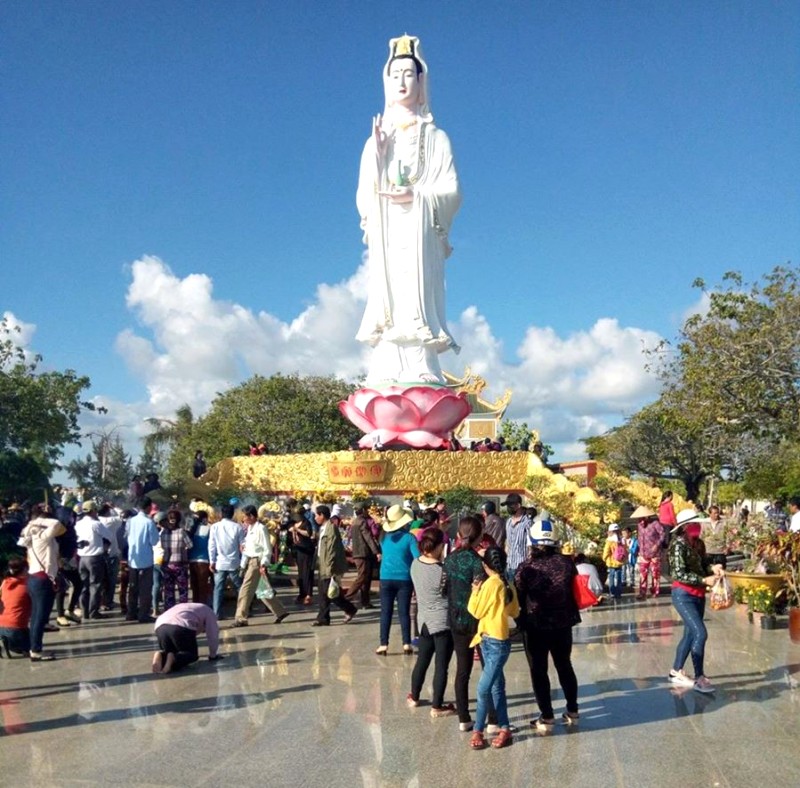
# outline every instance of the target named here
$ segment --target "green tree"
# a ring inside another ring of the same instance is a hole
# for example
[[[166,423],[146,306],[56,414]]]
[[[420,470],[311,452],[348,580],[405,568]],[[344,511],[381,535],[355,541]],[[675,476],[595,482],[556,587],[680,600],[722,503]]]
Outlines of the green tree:
[[[708,313],[695,315],[686,321],[677,344],[677,352],[663,368],[667,386],[684,391],[695,415],[704,421],[725,424],[730,434],[768,436],[777,441],[800,438],[800,268],[779,266],[763,277],[761,282],[747,284],[736,272],[726,273],[721,287],[709,290],[701,279],[694,283],[708,296]]]
[[[444,500],[448,509],[453,515],[457,516],[462,512],[477,512],[481,501],[480,497],[474,489],[465,485],[459,485],[451,489],[442,492],[441,496]]]
[[[164,469],[167,463],[168,457],[162,449],[154,448],[145,444],[142,452],[136,464],[134,473],[138,475],[144,479],[149,473],[155,473],[160,477],[164,475]]]
[[[527,423],[522,421],[522,423],[508,419],[503,419],[500,425],[500,437],[503,437],[507,446],[512,449],[518,449],[522,448],[528,450],[532,444],[532,432]]]
[[[44,500],[45,491],[49,490],[49,484],[47,476],[34,458],[6,450],[0,450],[0,500],[21,502],[29,499],[40,501]]]
[[[717,474],[728,465],[729,446],[724,426],[716,423],[705,424],[694,418],[674,391],[647,406],[619,426],[602,435],[582,440],[592,456],[605,462],[619,473],[669,481],[679,481],[685,486],[687,498],[697,501],[701,486],[711,475]]]
[[[76,485],[87,489],[93,494],[104,496],[126,490],[133,473],[133,466],[130,456],[126,453],[120,437],[111,430],[93,433],[92,450],[85,458],[71,461],[66,467],[68,473],[75,481]]]
[[[268,378],[257,376],[217,396],[206,415],[198,419],[176,439],[169,457],[167,479],[174,480],[190,476],[195,451],[203,449],[207,462],[211,465],[238,452],[244,453],[251,441],[265,443],[272,454],[321,452],[345,449],[362,434],[339,413],[338,403],[348,397],[357,387],[332,376],[324,377],[307,377],[277,374]]]
[[[144,451],[150,461],[158,467],[169,480],[177,481],[186,478],[191,472],[191,460],[188,455],[190,449],[195,422],[193,411],[187,403],[176,410],[174,418],[150,418],[146,420],[151,428],[150,434],[144,438]],[[143,470],[143,473],[161,473],[157,470]]]
[[[41,357],[37,355],[30,360],[15,340],[18,328],[11,326],[5,318],[0,321],[0,451],[6,452],[6,456],[15,455],[22,460],[32,460],[47,477],[54,470],[66,444],[79,442],[80,435],[78,420],[82,410],[95,410],[95,405],[80,398],[90,384],[89,378],[77,375],[73,370],[60,371],[40,371]]]

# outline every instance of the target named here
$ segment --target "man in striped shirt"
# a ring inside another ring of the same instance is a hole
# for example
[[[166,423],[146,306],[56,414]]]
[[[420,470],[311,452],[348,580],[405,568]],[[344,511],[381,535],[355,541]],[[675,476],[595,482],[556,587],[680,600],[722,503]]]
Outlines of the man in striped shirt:
[[[522,505],[522,499],[519,494],[511,493],[502,504],[510,514],[505,523],[506,535],[505,549],[507,554],[507,577],[513,583],[517,569],[524,563],[528,556],[531,520]]]

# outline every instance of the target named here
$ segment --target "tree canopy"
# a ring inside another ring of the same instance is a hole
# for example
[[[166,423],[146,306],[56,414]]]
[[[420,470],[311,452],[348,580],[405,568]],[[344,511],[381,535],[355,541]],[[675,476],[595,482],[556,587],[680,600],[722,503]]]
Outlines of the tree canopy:
[[[81,400],[83,392],[91,385],[88,377],[78,375],[73,370],[57,371],[40,369],[41,356],[29,358],[16,340],[17,329],[4,318],[0,322],[0,450],[3,454],[4,473],[23,486],[19,489],[10,489],[6,483],[1,491],[5,498],[27,494],[28,482],[22,483],[24,479],[47,478],[54,470],[66,444],[79,442],[80,436],[78,420],[82,410],[95,410],[94,404]]]
[[[77,459],[67,464],[66,469],[79,487],[90,489],[93,493],[105,496],[117,492],[126,490],[134,472],[131,458],[125,451],[124,446],[119,436],[113,434],[113,430],[95,434],[92,443],[92,450],[83,460]]]
[[[306,377],[276,374],[268,378],[257,376],[215,397],[208,414],[193,420],[190,410],[181,409],[174,420],[158,420],[151,443],[165,443],[171,447],[166,472],[168,480],[176,481],[190,477],[195,451],[202,450],[209,465],[236,454],[246,454],[250,443],[264,443],[271,454],[320,452],[345,449],[362,434],[342,417],[338,409],[338,402],[346,399],[357,387],[334,377]]]
[[[685,409],[665,396],[635,414],[622,425],[600,436],[584,439],[591,458],[606,462],[613,468],[625,474],[683,482],[688,500],[697,500],[702,483],[710,476],[719,472],[727,463],[725,432],[719,424],[705,424],[686,416]]]
[[[685,390],[699,416],[706,421],[715,421],[727,426],[732,434],[766,435],[776,440],[800,437],[800,268],[778,266],[764,277],[762,282],[746,284],[738,273],[727,273],[720,288],[708,290],[701,279],[694,282],[708,297],[708,312],[690,317],[685,323],[677,347],[677,354],[666,368],[668,385]]]
[[[708,309],[687,319],[674,346],[666,343],[658,350],[663,387],[660,399],[629,417],[622,426],[584,440],[591,457],[605,461],[620,472],[684,482],[688,498],[696,500],[701,484],[711,475],[741,480],[745,491],[758,496],[789,495],[797,492],[798,456],[794,447],[800,437],[800,268],[778,266],[756,283],[746,284],[738,273],[727,273],[720,287],[709,290],[701,279],[694,283],[705,293]]]

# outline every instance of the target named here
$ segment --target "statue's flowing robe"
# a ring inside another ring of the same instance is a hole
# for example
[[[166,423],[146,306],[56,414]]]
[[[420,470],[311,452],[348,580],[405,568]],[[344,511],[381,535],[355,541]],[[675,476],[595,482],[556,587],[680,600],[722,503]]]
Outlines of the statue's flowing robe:
[[[421,150],[413,184],[413,202],[398,205],[378,196],[378,190],[389,190],[394,180],[388,171],[393,165],[378,160],[374,138],[368,139],[362,155],[357,196],[357,203],[369,255],[369,282],[366,308],[356,339],[374,346],[385,340],[400,346],[415,346],[433,349],[438,353],[458,348],[447,327],[445,305],[444,262],[451,253],[448,236],[453,218],[460,205],[461,197],[449,139],[445,133],[430,122],[420,122]]]

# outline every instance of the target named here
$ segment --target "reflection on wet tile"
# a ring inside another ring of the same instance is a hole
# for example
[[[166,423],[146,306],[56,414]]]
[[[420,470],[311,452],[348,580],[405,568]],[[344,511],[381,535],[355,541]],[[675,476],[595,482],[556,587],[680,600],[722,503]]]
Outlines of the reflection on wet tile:
[[[553,737],[536,737],[527,722],[538,713],[521,644],[515,642],[506,672],[510,715],[516,728],[514,745],[506,751],[471,752],[455,718],[432,719],[427,704],[410,711],[405,702],[414,661],[395,653],[384,659],[373,655],[378,625],[376,616],[316,630],[309,627],[314,612],[298,611],[279,628],[256,616],[247,630],[223,630],[222,662],[202,662],[176,676],[155,676],[148,670],[153,637],[147,626],[110,621],[63,631],[49,641],[61,659],[45,666],[18,660],[0,662],[0,714],[4,770],[19,782],[50,784],[206,785],[351,786],[543,785],[637,786],[800,784],[796,746],[800,728],[800,647],[790,645],[786,631],[761,632],[732,610],[708,614],[707,669],[718,689],[711,697],[673,686],[665,680],[682,628],[667,599],[593,610],[575,631],[574,661],[580,684],[581,721],[576,730],[558,726]],[[563,697],[553,674],[555,709],[563,711]],[[473,692],[480,669],[476,664],[472,684]],[[422,695],[429,704],[429,685]]]

